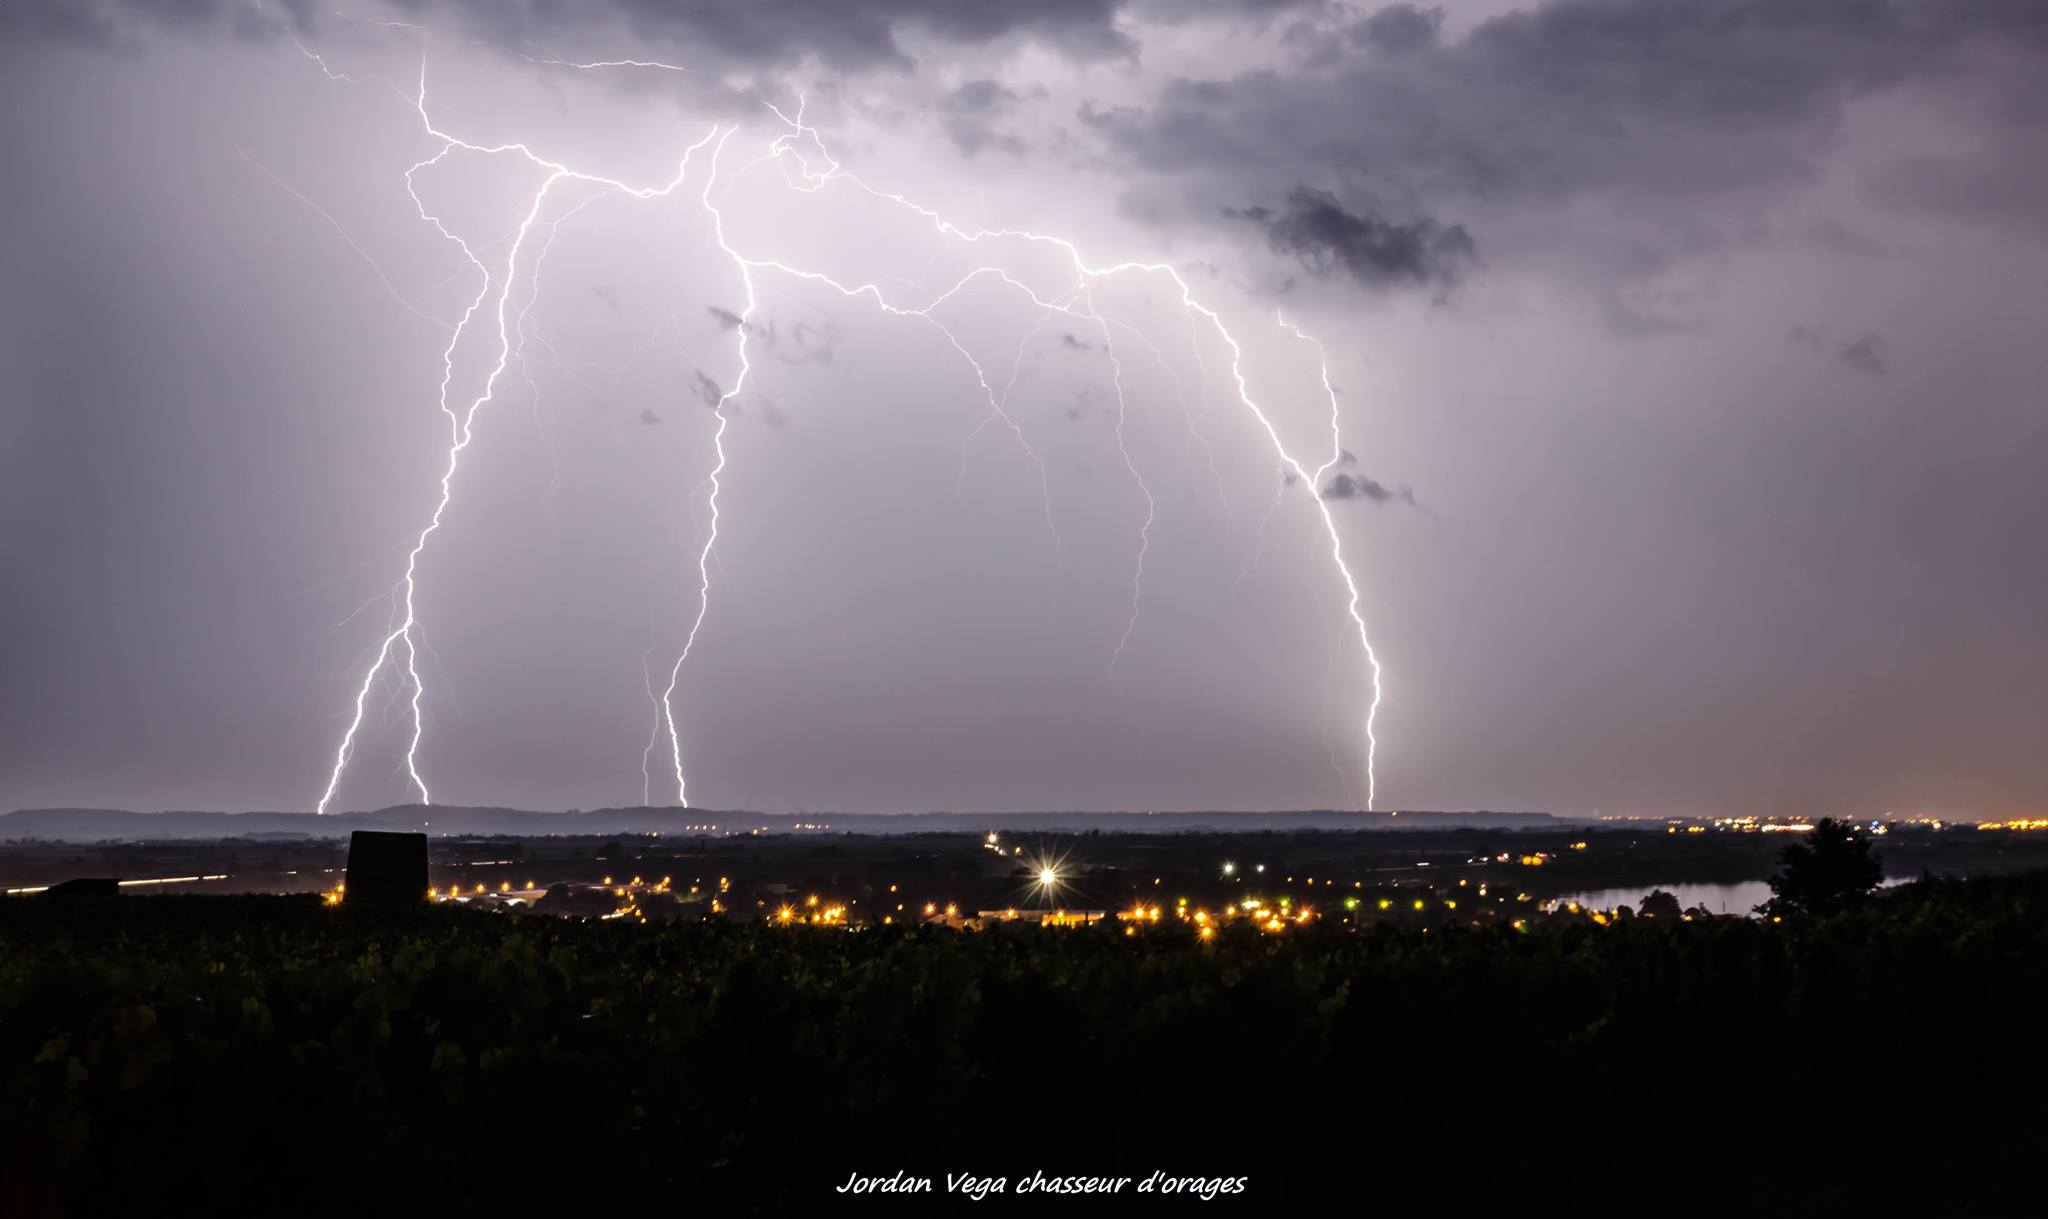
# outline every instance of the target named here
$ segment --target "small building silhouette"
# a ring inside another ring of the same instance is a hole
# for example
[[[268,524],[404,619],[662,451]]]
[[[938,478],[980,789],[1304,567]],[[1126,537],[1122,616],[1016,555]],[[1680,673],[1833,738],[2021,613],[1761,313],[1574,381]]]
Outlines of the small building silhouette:
[[[351,906],[389,907],[422,904],[428,899],[428,855],[426,834],[414,832],[353,831],[351,835],[343,895],[344,904]]]

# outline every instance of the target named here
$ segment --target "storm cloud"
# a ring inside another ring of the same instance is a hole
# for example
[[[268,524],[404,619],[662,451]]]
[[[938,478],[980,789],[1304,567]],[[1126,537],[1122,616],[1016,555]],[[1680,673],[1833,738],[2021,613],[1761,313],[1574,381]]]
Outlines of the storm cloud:
[[[1310,184],[1268,218],[1288,226],[1274,235],[1275,250],[1344,265],[1370,285],[1432,269],[1431,252],[1455,233],[1488,251],[1488,263],[1568,269],[1602,292],[1646,280],[1689,258],[1764,242],[1779,225],[1805,224],[1833,247],[1862,246],[1840,226],[1800,219],[1794,201],[1819,182],[1861,100],[1904,90],[1933,100],[1928,113],[1971,124],[1973,138],[1887,157],[1865,176],[1866,197],[1891,207],[1979,216],[2042,231],[2048,197],[2048,5],[2036,0],[1834,0],[1788,3],[1771,0],[1554,0],[1480,21],[1458,38],[1442,34],[1442,13],[1398,4],[1367,13],[1341,6],[1302,13],[1285,38],[1294,64],[1169,81],[1149,103],[1083,107],[1081,118],[1108,146],[1158,175],[1144,197],[1150,215],[1201,217],[1176,201],[1213,201],[1211,216],[1243,216],[1246,196],[1277,178]],[[1428,217],[1456,214],[1459,226],[1407,231],[1377,217]],[[1690,327],[1676,315],[1639,318],[1651,332]]]
[[[1340,472],[1327,481],[1319,491],[1320,496],[1327,500],[1361,500],[1377,506],[1398,502],[1414,505],[1415,499],[1409,487],[1389,488],[1367,476]]]
[[[607,34],[652,52],[766,66],[790,65],[809,55],[838,70],[906,70],[913,65],[899,35],[910,30],[947,42],[982,43],[1013,37],[1037,41],[1084,60],[1128,57],[1136,47],[1115,23],[1120,0],[1032,0],[1028,3],[956,4],[941,0],[721,0],[684,4],[650,0],[606,0],[569,7],[540,0],[422,0],[397,7],[394,14],[407,21],[450,20],[468,35],[513,49]],[[48,38],[104,45],[130,45],[153,32],[261,38],[285,31],[310,34],[347,20],[301,0],[282,0],[268,8],[242,0],[17,0],[0,11],[0,39]]]
[[[999,126],[1001,120],[1026,100],[1027,95],[988,78],[965,83],[941,97],[938,104],[942,125],[957,148],[968,157],[992,150],[1014,155],[1020,155],[1026,148],[1023,139]]]
[[[1402,282],[1446,285],[1455,281],[1477,255],[1471,236],[1459,225],[1446,226],[1426,217],[1402,223],[1346,210],[1330,192],[1299,185],[1289,193],[1284,206],[1277,210],[1261,206],[1241,209],[1224,208],[1226,216],[1253,221],[1263,227],[1274,250],[1296,257],[1305,268],[1317,274],[1343,273],[1370,287]]]
[[[693,374],[693,386],[698,396],[709,406],[717,408],[725,401],[726,393],[718,382],[699,370]]]
[[[1789,341],[1796,346],[1818,353],[1854,371],[1875,376],[1887,375],[1889,370],[1884,353],[1887,344],[1879,334],[1869,333],[1853,340],[1839,340],[1822,327],[1798,324],[1788,332]]]

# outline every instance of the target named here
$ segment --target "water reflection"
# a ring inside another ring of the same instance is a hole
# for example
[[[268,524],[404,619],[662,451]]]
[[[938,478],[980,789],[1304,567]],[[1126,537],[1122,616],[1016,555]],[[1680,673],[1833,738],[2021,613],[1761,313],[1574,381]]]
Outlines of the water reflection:
[[[1691,910],[1701,906],[1713,914],[1752,915],[1755,907],[1769,900],[1773,896],[1766,881],[1759,880],[1728,884],[1666,884],[1603,889],[1566,895],[1543,905],[1547,910],[1566,902],[1577,902],[1580,906],[1605,911],[1624,904],[1639,910],[1645,896],[1655,890],[1661,889],[1674,895],[1682,909]],[[1888,877],[1881,884],[1886,887],[1908,882],[1908,877]]]

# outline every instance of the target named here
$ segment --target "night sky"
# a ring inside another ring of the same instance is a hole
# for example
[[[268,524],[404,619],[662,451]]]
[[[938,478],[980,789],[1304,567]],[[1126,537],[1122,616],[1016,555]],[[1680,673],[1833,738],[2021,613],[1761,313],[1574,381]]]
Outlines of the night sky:
[[[407,754],[436,802],[564,809],[678,800],[663,688],[694,806],[854,811],[1364,807],[1671,814],[1828,812],[2006,816],[2048,807],[2048,12],[2040,0],[1479,0],[1428,8],[1241,0],[470,2],[357,5],[11,0],[0,29],[0,805],[312,810],[417,800]],[[474,424],[415,570],[409,632],[403,579],[466,416]],[[1332,529],[1380,670],[1380,697],[1355,623]]]

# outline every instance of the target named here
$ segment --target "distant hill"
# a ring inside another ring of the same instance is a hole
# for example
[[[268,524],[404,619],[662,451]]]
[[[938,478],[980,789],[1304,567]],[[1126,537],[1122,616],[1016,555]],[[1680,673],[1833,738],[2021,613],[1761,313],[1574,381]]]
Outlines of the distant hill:
[[[1194,830],[1236,832],[1307,829],[1542,828],[1571,823],[1541,812],[1438,812],[1363,813],[1331,810],[1264,812],[1060,812],[853,814],[789,814],[646,807],[552,812],[486,807],[401,805],[382,809],[317,816],[309,813],[175,811],[151,812],[99,809],[24,809],[0,815],[0,841],[30,839],[79,842],[290,836],[340,838],[357,829],[412,829],[438,836],[591,836],[621,834],[762,833],[822,832],[868,834],[998,831],[1168,833]]]

